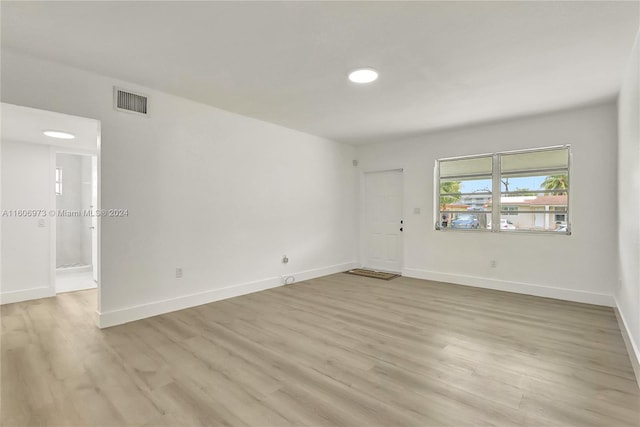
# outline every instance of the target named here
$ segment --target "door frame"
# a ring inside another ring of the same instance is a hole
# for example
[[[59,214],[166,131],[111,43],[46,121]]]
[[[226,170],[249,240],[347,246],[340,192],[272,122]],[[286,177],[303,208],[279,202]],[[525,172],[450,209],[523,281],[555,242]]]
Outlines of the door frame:
[[[360,180],[359,215],[358,213],[359,221],[358,258],[360,267],[365,267],[366,259],[366,175],[372,173],[395,172],[400,172],[402,176],[402,189],[401,214],[404,222],[403,226],[406,230],[405,211],[404,206],[406,189],[405,188],[405,172],[403,167],[376,169],[365,169],[360,171]],[[402,258],[399,273],[403,273],[405,266],[405,240],[404,235],[405,231],[403,231],[402,244]]]
[[[57,164],[56,158],[57,154],[69,154],[96,157],[96,196],[97,204],[93,209],[100,210],[102,205],[101,200],[101,124],[100,120],[93,119],[97,121],[97,150],[77,148],[72,148],[50,145],[50,203],[51,209],[57,210],[56,196],[54,191],[55,183],[55,176]],[[53,292],[53,296],[57,295],[56,290],[57,240],[57,216],[55,215],[51,217],[50,226],[50,285]],[[96,255],[97,265],[93,266],[95,270],[97,297],[96,313],[101,312],[101,216],[96,216]],[[96,315],[96,326],[98,326],[98,315]]]

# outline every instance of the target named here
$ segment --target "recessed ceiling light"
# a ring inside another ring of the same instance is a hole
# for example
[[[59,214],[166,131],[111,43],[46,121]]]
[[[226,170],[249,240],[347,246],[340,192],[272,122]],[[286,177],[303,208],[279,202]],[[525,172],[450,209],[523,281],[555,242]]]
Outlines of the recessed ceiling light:
[[[47,130],[43,132],[43,134],[49,137],[61,139],[74,139],[76,136],[72,134],[67,132],[51,130]]]
[[[353,71],[349,74],[349,80],[355,83],[369,83],[375,81],[378,77],[377,71],[371,68],[361,68]]]

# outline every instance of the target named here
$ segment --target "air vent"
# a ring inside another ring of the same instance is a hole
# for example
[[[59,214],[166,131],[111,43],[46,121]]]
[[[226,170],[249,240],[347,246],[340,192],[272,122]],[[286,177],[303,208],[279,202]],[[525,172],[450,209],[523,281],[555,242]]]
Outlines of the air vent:
[[[125,90],[120,88],[114,87],[114,106],[116,110],[138,114],[144,115],[148,115],[148,97],[144,95]]]

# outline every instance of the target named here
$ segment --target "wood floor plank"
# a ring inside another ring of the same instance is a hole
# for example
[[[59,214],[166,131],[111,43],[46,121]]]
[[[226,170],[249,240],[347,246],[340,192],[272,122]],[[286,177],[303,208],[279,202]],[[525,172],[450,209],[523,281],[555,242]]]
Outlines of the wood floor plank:
[[[440,426],[444,425],[553,426],[640,426],[640,393],[613,310],[609,308],[401,277],[388,282],[346,274],[337,274],[100,330],[93,325],[96,290],[82,291],[1,307],[1,426],[67,425],[154,426]]]

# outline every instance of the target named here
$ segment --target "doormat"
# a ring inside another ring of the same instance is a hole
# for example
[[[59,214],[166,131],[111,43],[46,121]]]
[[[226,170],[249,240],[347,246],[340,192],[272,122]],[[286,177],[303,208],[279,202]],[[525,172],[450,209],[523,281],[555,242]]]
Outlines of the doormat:
[[[363,269],[351,269],[353,270],[346,271],[345,274],[349,274],[378,279],[385,280],[391,280],[395,278],[400,277],[400,274],[389,273]]]

